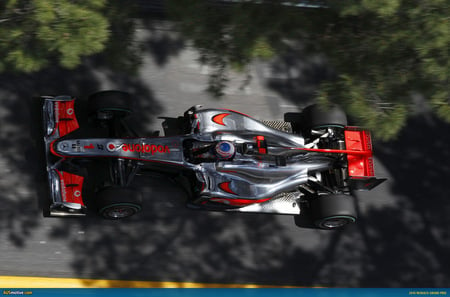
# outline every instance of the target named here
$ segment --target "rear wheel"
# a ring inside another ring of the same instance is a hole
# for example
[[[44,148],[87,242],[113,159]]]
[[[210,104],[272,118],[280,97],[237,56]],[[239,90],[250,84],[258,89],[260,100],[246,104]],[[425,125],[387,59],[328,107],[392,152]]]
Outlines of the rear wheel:
[[[352,197],[348,195],[338,194],[334,194],[332,195],[323,195],[316,198],[311,201],[311,213],[313,221],[316,227],[323,229],[336,229],[344,227],[344,226],[355,222],[357,217],[355,206]]]
[[[347,117],[344,111],[337,105],[333,105],[327,108],[316,104],[310,105],[303,109],[301,113],[296,112],[290,113],[286,113],[284,116],[284,120],[291,123],[293,132],[307,137],[311,137],[312,130],[331,128],[344,128],[347,124]]]
[[[122,91],[108,90],[110,91],[103,91],[92,94],[88,99],[89,103],[89,112],[94,115],[100,120],[109,120],[115,117],[123,118],[129,115],[133,112],[133,103],[132,98],[130,94]]]
[[[347,124],[347,117],[345,113],[339,106],[335,105],[331,106],[328,108],[320,106],[316,104],[307,107],[302,111],[303,125],[303,129],[315,129],[329,127],[339,127],[344,128]]]
[[[107,219],[121,219],[129,217],[139,212],[142,208],[142,197],[140,192],[132,188],[126,187],[108,187],[101,190],[97,193],[97,203],[98,213],[103,217]]]

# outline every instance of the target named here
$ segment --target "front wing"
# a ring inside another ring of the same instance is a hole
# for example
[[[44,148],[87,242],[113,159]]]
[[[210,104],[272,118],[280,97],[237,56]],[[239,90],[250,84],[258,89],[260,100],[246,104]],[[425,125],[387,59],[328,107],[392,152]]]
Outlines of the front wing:
[[[83,202],[82,193],[82,189],[84,178],[78,175],[66,172],[61,169],[61,165],[64,159],[58,159],[51,153],[53,143],[62,137],[78,129],[79,125],[75,115],[74,105],[75,99],[69,96],[63,96],[51,97],[47,96],[42,98],[44,102],[43,106],[44,138],[46,158],[46,166],[50,195],[51,199],[49,216],[84,216],[86,213],[86,207]]]

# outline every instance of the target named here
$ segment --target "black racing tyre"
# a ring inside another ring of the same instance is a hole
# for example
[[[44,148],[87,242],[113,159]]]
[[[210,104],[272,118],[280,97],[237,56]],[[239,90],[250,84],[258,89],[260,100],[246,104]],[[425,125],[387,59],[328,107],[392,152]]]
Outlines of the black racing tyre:
[[[110,119],[114,117],[114,116],[125,117],[129,115],[133,112],[133,100],[132,96],[128,93],[121,91],[112,90],[108,90],[95,93],[89,96],[88,100],[89,108],[89,113],[94,114],[100,119]]]
[[[97,192],[96,202],[97,202],[98,213],[103,217],[107,219],[121,219],[129,217],[139,212],[142,208],[142,196],[140,192],[133,188],[125,187],[106,187]]]
[[[316,198],[311,201],[311,213],[313,221],[316,227],[323,229],[336,229],[341,228],[348,224],[356,222],[357,216],[354,202],[351,196],[340,194],[333,194],[331,195],[323,195]]]
[[[311,129],[323,127],[328,127],[332,126],[339,127],[343,127],[347,126],[347,117],[344,111],[338,106],[334,105],[328,108],[323,107],[316,104],[315,105],[311,105],[302,110],[303,128],[307,129]]]

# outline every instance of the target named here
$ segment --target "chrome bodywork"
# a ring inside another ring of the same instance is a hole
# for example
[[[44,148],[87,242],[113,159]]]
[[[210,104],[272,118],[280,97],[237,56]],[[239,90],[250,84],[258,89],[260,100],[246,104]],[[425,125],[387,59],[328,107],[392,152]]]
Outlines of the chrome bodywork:
[[[44,126],[48,176],[52,201],[50,212],[54,215],[65,214],[83,215],[85,205],[64,202],[62,198],[61,182],[57,171],[63,161],[75,158],[106,158],[135,161],[150,169],[156,164],[191,171],[196,180],[191,180],[192,186],[197,185],[190,203],[202,207],[209,203],[222,206],[222,210],[233,211],[290,214],[301,214],[300,204],[302,197],[299,187],[312,179],[320,178],[320,172],[331,170],[335,159],[326,155],[307,152],[298,149],[309,147],[303,137],[271,128],[248,116],[237,112],[220,109],[202,109],[192,108],[186,114],[188,134],[172,137],[124,138],[83,138],[73,139],[69,137],[62,138],[58,130],[59,117],[56,102],[74,101],[72,97],[60,96],[58,97],[43,97]],[[213,147],[222,140],[234,144],[235,154],[229,159],[222,159],[214,155]],[[195,151],[202,152],[195,156]]]

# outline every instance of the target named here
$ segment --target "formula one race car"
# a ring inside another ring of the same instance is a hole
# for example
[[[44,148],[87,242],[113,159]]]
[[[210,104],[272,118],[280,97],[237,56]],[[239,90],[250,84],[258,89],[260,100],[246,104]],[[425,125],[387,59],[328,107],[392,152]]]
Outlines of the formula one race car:
[[[134,177],[147,171],[156,172],[175,179],[188,193],[187,205],[192,208],[221,211],[227,211],[306,215],[317,228],[332,229],[341,227],[356,220],[356,214],[352,192],[356,190],[370,190],[385,180],[374,177],[371,140],[369,132],[356,127],[348,127],[345,114],[336,105],[326,110],[316,105],[309,106],[300,113],[285,114],[285,121],[258,121],[249,116],[235,111],[220,109],[202,109],[198,106],[192,107],[175,120],[179,134],[174,136],[136,137],[125,120],[133,111],[133,97],[127,93],[119,91],[103,91],[91,95],[88,101],[90,114],[96,122],[108,128],[108,137],[97,138],[75,137],[79,125],[75,113],[75,98],[69,96],[43,97],[44,138],[51,199],[49,216],[84,216],[86,212],[82,188],[84,176],[69,171],[76,166],[82,166],[81,159],[107,163],[108,173],[96,194],[95,202],[99,215],[109,219],[127,218],[142,209],[142,194],[132,186]]]

